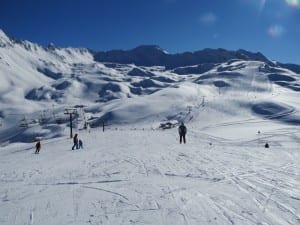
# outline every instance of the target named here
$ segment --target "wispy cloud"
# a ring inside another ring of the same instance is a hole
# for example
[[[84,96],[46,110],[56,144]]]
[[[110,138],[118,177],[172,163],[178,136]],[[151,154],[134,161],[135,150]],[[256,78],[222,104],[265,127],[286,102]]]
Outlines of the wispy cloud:
[[[217,20],[217,16],[213,13],[212,12],[208,12],[203,14],[199,17],[199,22],[202,24],[207,25],[211,25],[215,24]]]
[[[298,8],[299,6],[299,0],[285,0],[288,5],[289,6],[294,8]]]
[[[267,29],[267,32],[271,37],[276,38],[281,37],[285,31],[284,27],[281,25],[276,24],[271,26]]]

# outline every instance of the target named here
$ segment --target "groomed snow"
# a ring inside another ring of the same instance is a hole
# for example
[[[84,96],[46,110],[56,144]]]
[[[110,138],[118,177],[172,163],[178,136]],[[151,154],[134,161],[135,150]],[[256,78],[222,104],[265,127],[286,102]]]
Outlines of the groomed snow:
[[[300,130],[293,127],[275,127],[258,135],[254,131],[234,141],[223,137],[206,133],[206,129],[199,131],[192,128],[194,124],[188,124],[187,145],[179,144],[176,129],[166,130],[154,130],[149,127],[115,127],[103,132],[99,129],[92,129],[91,134],[86,131],[79,132],[79,136],[84,142],[84,149],[71,151],[72,140],[67,137],[43,141],[40,155],[34,155],[33,144],[13,144],[3,148],[0,152],[1,177],[0,200],[0,223],[4,225],[19,224],[41,224],[45,225],[60,224],[179,224],[242,224],[268,224],[277,225],[300,224],[300,189],[299,150]],[[252,123],[245,121],[237,125],[209,128],[212,133],[238,132]],[[270,148],[264,148],[264,142],[270,143]],[[273,125],[266,122],[265,127]]]

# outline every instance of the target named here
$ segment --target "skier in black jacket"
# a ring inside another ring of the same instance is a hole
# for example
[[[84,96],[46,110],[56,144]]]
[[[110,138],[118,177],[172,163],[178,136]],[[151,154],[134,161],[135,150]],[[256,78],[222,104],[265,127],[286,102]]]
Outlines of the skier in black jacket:
[[[186,136],[185,138],[187,131],[187,129],[183,122],[182,122],[178,129],[180,140],[180,144],[182,143],[182,139],[185,144],[186,142]]]
[[[79,148],[78,143],[78,135],[77,132],[73,138],[73,140],[74,146],[73,144],[72,150],[76,149],[74,148],[78,149]]]
[[[39,154],[40,148],[41,150],[41,144],[39,139],[37,143],[36,142],[36,147],[35,154]]]

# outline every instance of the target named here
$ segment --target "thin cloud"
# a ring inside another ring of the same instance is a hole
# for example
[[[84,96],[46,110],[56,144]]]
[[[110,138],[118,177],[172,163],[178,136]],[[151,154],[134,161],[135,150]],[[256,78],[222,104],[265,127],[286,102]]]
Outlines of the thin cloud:
[[[211,25],[215,24],[217,20],[217,16],[213,13],[211,12],[207,12],[209,13],[204,13],[204,14],[200,16],[199,21],[202,24],[207,25]]]
[[[284,27],[281,25],[275,24],[277,25],[273,25],[271,26],[267,29],[267,33],[270,34],[268,35],[274,38],[277,38],[282,36],[285,31]]]
[[[286,0],[286,2],[288,5],[289,6],[293,8],[298,8],[299,6],[299,0]]]

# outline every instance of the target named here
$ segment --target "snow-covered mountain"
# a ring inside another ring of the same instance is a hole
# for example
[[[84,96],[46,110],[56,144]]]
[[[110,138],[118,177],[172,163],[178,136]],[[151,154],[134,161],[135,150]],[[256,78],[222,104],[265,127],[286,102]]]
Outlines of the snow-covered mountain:
[[[110,124],[123,123],[158,122],[170,120],[186,121],[196,119],[204,105],[218,114],[233,116],[242,110],[251,115],[276,118],[276,115],[286,110],[293,111],[293,116],[298,113],[298,106],[280,100],[280,96],[270,100],[270,96],[279,95],[276,91],[280,86],[284,91],[296,96],[300,88],[298,66],[277,63],[268,59],[260,53],[252,53],[244,50],[232,51],[221,49],[205,49],[201,51],[178,54],[169,54],[157,46],[141,46],[129,51],[114,51],[94,53],[86,49],[66,48],[55,47],[53,44],[43,47],[28,41],[20,41],[7,37],[2,30],[0,36],[0,74],[1,78],[0,101],[1,108],[0,115],[2,123],[0,138],[1,142],[24,141],[31,141],[33,137],[41,135],[47,137],[59,136],[62,125],[54,122],[61,121],[67,126],[67,119],[63,113],[65,108],[81,105],[86,106],[84,111],[87,116],[84,120],[90,122],[92,127],[98,126],[105,121]],[[297,123],[298,119],[292,118],[277,118],[282,121],[293,121]],[[47,121],[46,126],[35,122],[42,118]],[[230,108],[224,109],[225,99],[230,102]],[[268,105],[267,113],[263,108]],[[36,126],[26,127],[29,123]]]
[[[45,47],[26,41],[14,40],[0,30],[0,225],[24,224],[63,225],[103,224],[112,225],[152,224],[201,225],[250,225],[254,224],[269,225],[295,225],[300,223],[300,167],[299,143],[300,139],[300,74],[300,66],[273,61],[259,53],[252,53],[244,50],[232,51],[221,49],[206,49],[201,51],[178,54],[170,54],[156,46],[141,46],[128,51],[93,52],[86,49],[60,48],[52,44]],[[73,129],[83,141],[84,150],[71,151],[72,141],[69,137],[69,115],[64,114],[66,109],[76,110],[73,119]],[[182,121],[187,125],[187,144],[180,146],[177,131],[177,124]],[[41,139],[42,149],[39,155],[33,155],[36,139]],[[92,129],[84,129],[87,122]],[[263,148],[267,142],[270,148]],[[104,122],[105,132],[101,131]]]

